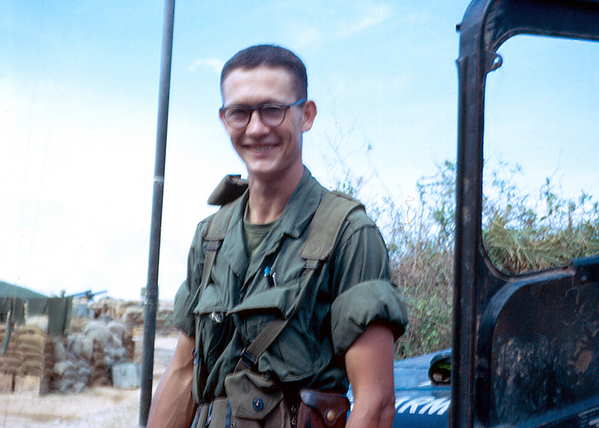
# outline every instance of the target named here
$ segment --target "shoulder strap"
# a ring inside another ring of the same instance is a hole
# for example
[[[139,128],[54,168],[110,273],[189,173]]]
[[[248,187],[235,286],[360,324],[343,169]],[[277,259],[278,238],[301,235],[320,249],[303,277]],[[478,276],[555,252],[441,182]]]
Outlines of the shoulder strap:
[[[206,230],[203,235],[203,238],[208,241],[201,282],[187,311],[187,316],[193,318],[194,316],[193,312],[197,304],[207,285],[217,252],[226,235],[234,210],[237,205],[232,201],[221,207],[213,216]],[[196,331],[195,344],[193,352],[194,359],[193,380],[191,389],[192,397],[195,403],[201,403],[201,394],[198,376],[199,365],[197,363],[197,359],[200,352],[199,321],[199,317],[195,317],[195,327]]]
[[[232,202],[230,202],[219,209],[213,216],[203,236],[208,242],[201,282],[187,311],[187,317],[193,317],[193,312],[197,304],[207,285],[217,252],[226,235],[236,204]]]
[[[315,273],[324,261],[328,259],[336,245],[344,222],[348,215],[355,209],[364,209],[363,205],[354,199],[342,193],[334,191],[327,194],[320,203],[310,225],[307,238],[300,252],[300,256],[306,260],[304,267],[308,269],[303,286],[287,318],[272,321],[265,328],[243,352],[241,357],[236,366],[235,372],[245,368],[253,369],[259,358],[274,341],[296,313],[308,289],[308,285]]]
[[[362,204],[349,196],[337,191],[332,191],[327,194],[320,203],[311,223],[307,238],[300,252],[300,256],[306,260],[306,267],[314,269],[318,263],[328,259],[334,248],[337,242],[343,223],[351,211],[355,209],[365,209]]]
[[[221,207],[221,208],[213,217],[203,237],[208,241],[206,258],[205,260],[200,289],[201,289],[201,295],[206,287],[215,258],[218,250],[227,233],[230,222],[237,204],[229,203]]]

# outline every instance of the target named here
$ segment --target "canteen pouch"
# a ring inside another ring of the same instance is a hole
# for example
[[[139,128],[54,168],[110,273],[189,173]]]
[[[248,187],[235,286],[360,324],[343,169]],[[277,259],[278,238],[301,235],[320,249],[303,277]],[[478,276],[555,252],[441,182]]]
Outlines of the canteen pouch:
[[[350,403],[347,397],[341,394],[333,393],[329,393],[307,389],[300,390],[300,399],[297,418],[298,428],[344,428],[347,420],[347,414],[350,408]]]
[[[291,428],[291,415],[284,399],[283,392],[276,383],[260,374],[246,370],[241,370],[228,375],[225,379],[225,387],[231,411],[231,426],[238,428]]]

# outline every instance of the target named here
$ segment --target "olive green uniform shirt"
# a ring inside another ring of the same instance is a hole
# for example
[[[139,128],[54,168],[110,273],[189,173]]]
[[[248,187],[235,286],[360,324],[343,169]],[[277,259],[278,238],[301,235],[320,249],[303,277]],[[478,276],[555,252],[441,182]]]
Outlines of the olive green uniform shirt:
[[[308,234],[310,223],[319,204],[328,191],[306,171],[281,215],[251,260],[246,253],[243,237],[243,216],[248,195],[239,198],[226,235],[215,259],[209,283],[199,301],[192,301],[201,281],[207,243],[203,237],[211,217],[199,223],[189,254],[187,278],[178,290],[175,301],[174,324],[189,336],[200,335],[197,361],[201,366],[199,378],[204,403],[225,395],[224,377],[233,371],[243,351],[273,319],[285,317],[295,302],[307,271],[299,254]],[[259,371],[279,380],[285,389],[298,390],[303,387],[345,392],[348,387],[343,358],[346,351],[373,321],[387,323],[397,338],[403,333],[407,320],[406,306],[399,289],[391,283],[387,253],[382,237],[373,222],[360,210],[354,210],[344,222],[337,245],[331,256],[312,278],[307,295],[299,311],[265,353],[259,358],[257,367]],[[185,315],[189,311],[199,318],[199,331],[196,331],[194,319]]]

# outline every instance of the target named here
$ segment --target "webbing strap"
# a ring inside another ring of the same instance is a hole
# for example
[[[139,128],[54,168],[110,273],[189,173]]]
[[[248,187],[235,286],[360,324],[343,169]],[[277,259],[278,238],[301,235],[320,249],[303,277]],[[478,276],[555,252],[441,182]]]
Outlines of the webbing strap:
[[[193,317],[193,312],[200,298],[208,284],[212,268],[219,248],[226,235],[236,204],[230,203],[220,208],[218,212],[214,214],[207,229],[203,235],[204,239],[208,240],[206,256],[205,258],[201,282],[187,311],[187,317]]]
[[[206,259],[205,260],[202,276],[201,286],[198,288],[201,290],[199,295],[201,295],[207,286],[214,261],[218,250],[227,233],[231,219],[237,204],[231,203],[223,206],[213,217],[203,237],[208,240]]]
[[[214,240],[218,240],[222,241],[226,236],[231,219],[238,204],[234,201],[223,206],[214,214],[207,229],[204,233],[204,239],[209,241]]]
[[[309,288],[309,284],[317,269],[309,269],[305,275],[304,279],[304,283],[291,311],[289,315],[286,319],[279,319],[271,321],[257,337],[252,342],[248,347],[243,350],[242,355],[235,368],[235,372],[246,368],[253,370],[257,363],[259,358],[268,348],[285,328],[297,312],[301,301],[303,300]]]
[[[250,370],[254,368],[260,355],[265,351],[286,326],[288,323],[290,318],[285,320],[281,319],[271,321],[264,329],[254,340],[248,347],[244,349],[242,355],[235,368],[235,372],[246,368]]]
[[[307,238],[300,252],[300,257],[309,260],[315,260],[324,261],[330,256],[337,242],[344,221],[352,210],[357,209],[364,209],[363,205],[354,199],[340,192],[334,191],[328,193],[320,203],[311,223]]]

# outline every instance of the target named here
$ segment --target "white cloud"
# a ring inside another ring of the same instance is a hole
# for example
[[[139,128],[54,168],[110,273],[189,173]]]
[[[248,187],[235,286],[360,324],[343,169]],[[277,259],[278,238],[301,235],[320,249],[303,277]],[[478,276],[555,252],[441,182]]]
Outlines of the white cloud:
[[[201,59],[194,60],[192,64],[188,68],[189,71],[194,72],[198,67],[202,67],[207,68],[216,74],[219,75],[221,71],[224,64],[222,60],[215,58],[207,58]]]
[[[303,50],[310,48],[317,48],[331,40],[337,40],[352,36],[377,25],[389,19],[392,15],[392,8],[386,4],[370,5],[356,5],[349,11],[345,4],[341,4],[339,8],[332,7],[319,16],[320,22],[316,23],[312,21],[309,27],[294,23],[289,26],[289,34],[290,44],[294,49]]]
[[[391,8],[385,4],[381,4],[379,5],[375,5],[365,10],[363,10],[361,14],[362,18],[355,22],[350,23],[346,23],[339,33],[339,36],[344,37],[353,35],[371,27],[375,26],[387,20],[391,15]]]

